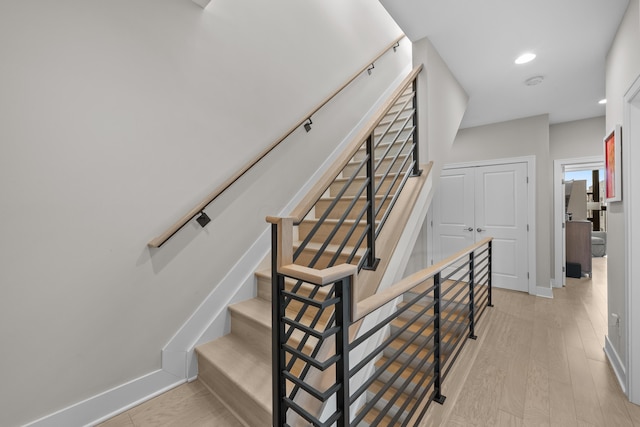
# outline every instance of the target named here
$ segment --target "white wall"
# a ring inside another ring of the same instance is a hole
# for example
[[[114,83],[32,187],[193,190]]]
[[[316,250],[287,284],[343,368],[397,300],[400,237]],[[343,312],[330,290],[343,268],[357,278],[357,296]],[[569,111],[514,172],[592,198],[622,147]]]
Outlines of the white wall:
[[[549,162],[549,124],[547,114],[528,118],[515,120],[489,125],[463,129],[459,131],[446,163],[457,163],[536,155],[536,257],[537,263],[536,276],[537,286],[546,288],[550,288],[550,271],[551,223],[553,199],[550,195],[551,181]]]
[[[422,164],[433,160],[433,166],[431,171],[433,182],[433,188],[437,188],[440,178],[440,172],[445,162],[445,158],[452,145],[468,104],[468,96],[428,38],[424,38],[413,43],[413,65],[424,64],[424,70],[418,77],[419,139],[419,153]],[[425,219],[405,272],[405,276],[429,266],[429,257],[427,245],[430,231],[429,222]]]
[[[440,171],[451,148],[468,104],[469,97],[453,75],[433,45],[426,37],[414,43],[413,52],[413,58],[414,66],[421,63],[425,65],[425,71],[419,77],[419,108],[422,112],[419,123],[421,131],[419,137],[421,159],[434,162],[433,173],[435,189],[439,181]]]
[[[638,0],[631,0],[626,13],[622,21],[607,57],[606,66],[606,95],[607,99],[606,116],[606,130],[612,129],[617,124],[623,124],[623,96],[640,72],[640,9]],[[609,203],[608,208],[608,232],[607,241],[608,263],[608,305],[609,313],[616,313],[620,315],[620,330],[616,327],[614,319],[609,317],[609,329],[608,338],[621,360],[624,366],[627,362],[627,314],[625,296],[625,237],[626,233],[624,220],[625,195],[629,194],[629,188],[636,183],[622,181],[623,201],[618,203]]]
[[[553,179],[553,160],[570,159],[590,157],[599,157],[603,158],[603,144],[602,139],[605,133],[605,116],[597,117],[551,125],[549,129],[549,141],[550,155],[549,174]],[[554,244],[551,245],[551,271],[553,277],[556,270],[555,264],[556,249]],[[556,240],[555,228],[552,223],[552,243]],[[553,194],[554,189],[552,180],[550,183],[549,194]],[[556,283],[560,283],[560,278],[554,277]],[[552,215],[552,221],[556,217]],[[555,208],[552,203],[552,208]]]
[[[160,349],[265,228],[264,215],[277,214],[309,175],[410,61],[410,51],[377,62],[373,77],[360,77],[350,91],[353,101],[347,108],[315,115],[313,132],[298,131],[281,148],[206,210],[213,221],[204,230],[191,223],[160,249],[151,251],[145,245],[254,155],[262,150],[401,32],[377,2],[331,0],[213,1],[205,11],[189,0],[115,0],[107,2],[3,0],[0,4],[0,173],[0,246],[2,297],[0,301],[0,424],[7,427],[24,423],[160,368]]]
[[[551,125],[549,129],[549,140],[550,156],[551,160],[572,158],[576,158],[598,156],[603,156],[603,144],[602,139],[605,134],[605,116],[556,124]]]

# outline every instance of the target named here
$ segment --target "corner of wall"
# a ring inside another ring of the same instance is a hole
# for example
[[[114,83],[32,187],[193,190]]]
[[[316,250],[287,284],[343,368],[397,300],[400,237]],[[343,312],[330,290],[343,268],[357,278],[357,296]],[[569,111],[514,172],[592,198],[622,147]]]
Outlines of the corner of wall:
[[[212,0],[191,0],[195,3],[204,9],[205,8],[206,8],[211,1]]]
[[[26,424],[25,427],[47,427],[95,425],[161,394],[186,382],[186,380],[163,370],[158,370],[138,378],[56,412]]]

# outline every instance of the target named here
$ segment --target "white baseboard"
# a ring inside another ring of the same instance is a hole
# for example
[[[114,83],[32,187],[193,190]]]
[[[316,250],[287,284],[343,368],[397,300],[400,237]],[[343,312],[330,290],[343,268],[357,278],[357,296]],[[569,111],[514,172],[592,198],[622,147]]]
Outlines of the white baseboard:
[[[536,295],[539,297],[548,298],[553,299],[553,291],[551,287],[547,287],[537,286],[536,291]]]
[[[267,228],[243,256],[231,269],[221,281],[210,293],[185,323],[169,341],[162,351],[162,368],[167,371],[183,378],[191,378],[197,375],[197,363],[194,350],[197,345],[216,339],[228,332],[229,326],[227,309],[228,305],[255,297],[256,291],[254,274],[261,262],[268,253],[270,246],[270,229]]]
[[[177,386],[187,381],[162,370],[158,370],[102,393],[29,423],[24,427],[49,427],[72,426],[93,426]]]
[[[562,281],[563,280],[554,278],[551,282],[552,286],[552,288],[562,288],[563,286]]]
[[[627,394],[627,386],[626,388],[627,381],[626,370],[619,356],[611,342],[608,336],[605,336],[605,342],[604,351],[610,364],[612,367],[619,383],[625,395]]]

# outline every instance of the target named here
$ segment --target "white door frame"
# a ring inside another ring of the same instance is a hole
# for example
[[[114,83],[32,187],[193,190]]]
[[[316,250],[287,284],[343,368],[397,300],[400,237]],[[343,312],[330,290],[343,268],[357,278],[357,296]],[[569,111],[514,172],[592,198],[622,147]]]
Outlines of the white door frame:
[[[587,170],[597,166],[603,167],[604,163],[603,156],[588,157],[561,159],[554,160],[553,186],[554,190],[554,276],[552,280],[553,287],[557,288],[564,287],[566,275],[562,268],[565,264],[566,249],[565,244],[565,235],[563,227],[565,218],[565,207],[563,183],[564,171],[567,166],[578,167],[582,167]]]
[[[457,163],[443,165],[443,170],[459,168],[488,166],[515,163],[527,163],[527,174],[529,178],[528,197],[527,223],[529,224],[528,243],[528,267],[529,275],[528,284],[529,294],[548,297],[552,297],[551,290],[539,289],[537,285],[536,276],[536,212],[535,208],[536,192],[536,160],[535,156],[526,156],[522,157],[509,158]]]
[[[640,315],[637,310],[640,305],[640,269],[633,264],[640,252],[640,228],[634,225],[634,215],[640,214],[640,189],[638,171],[633,170],[632,165],[637,165],[640,158],[637,145],[640,141],[640,75],[638,77],[624,96],[624,107],[622,145],[623,205],[625,230],[625,295],[627,303],[626,323],[627,331],[627,389],[629,401],[640,405],[640,349],[640,328],[637,324],[640,320]],[[631,185],[632,181],[636,185]]]

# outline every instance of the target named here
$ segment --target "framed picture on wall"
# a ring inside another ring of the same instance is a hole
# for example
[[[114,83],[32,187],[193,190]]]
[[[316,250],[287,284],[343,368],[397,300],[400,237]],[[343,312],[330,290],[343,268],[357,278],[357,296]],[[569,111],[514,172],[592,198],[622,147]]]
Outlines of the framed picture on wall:
[[[617,125],[604,139],[605,175],[605,203],[622,201],[621,162],[621,126]]]

